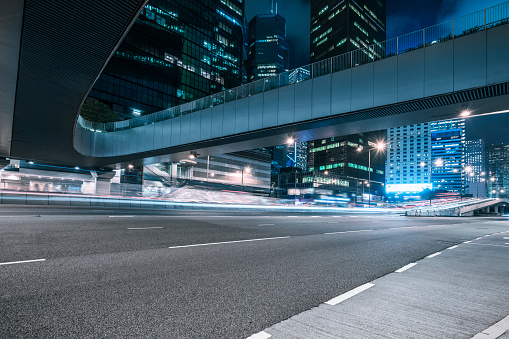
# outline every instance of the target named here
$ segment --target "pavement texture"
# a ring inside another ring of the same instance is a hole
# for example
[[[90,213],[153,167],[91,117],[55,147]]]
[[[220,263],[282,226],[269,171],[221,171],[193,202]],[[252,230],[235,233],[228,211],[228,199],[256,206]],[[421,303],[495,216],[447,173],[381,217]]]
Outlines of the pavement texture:
[[[509,232],[502,232],[481,237],[444,250],[378,279],[373,280],[363,291],[335,305],[325,303],[316,308],[298,315],[264,330],[252,337],[277,339],[326,338],[458,338],[509,338],[509,292],[507,288],[509,276]],[[501,322],[489,330],[496,322]]]

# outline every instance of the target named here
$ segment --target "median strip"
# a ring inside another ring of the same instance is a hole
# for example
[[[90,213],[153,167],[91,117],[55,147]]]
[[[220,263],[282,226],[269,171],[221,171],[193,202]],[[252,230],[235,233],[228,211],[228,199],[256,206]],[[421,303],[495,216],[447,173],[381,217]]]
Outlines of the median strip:
[[[261,241],[270,240],[285,239],[290,238],[290,236],[286,236],[284,237],[263,238],[255,239],[239,240],[235,241],[219,242],[212,243],[196,244],[189,245],[175,246],[169,247],[169,249],[174,249],[183,248],[194,247],[207,246],[225,244],[239,243],[246,242],[250,242]]]
[[[324,303],[326,304],[334,306],[370,288],[374,286],[376,286],[375,285],[371,283],[367,283],[367,284],[362,285],[350,291],[336,297]]]
[[[34,260],[17,261],[11,262],[0,263],[0,265],[8,265],[17,264],[26,263],[39,262],[47,260],[45,259],[36,259]]]

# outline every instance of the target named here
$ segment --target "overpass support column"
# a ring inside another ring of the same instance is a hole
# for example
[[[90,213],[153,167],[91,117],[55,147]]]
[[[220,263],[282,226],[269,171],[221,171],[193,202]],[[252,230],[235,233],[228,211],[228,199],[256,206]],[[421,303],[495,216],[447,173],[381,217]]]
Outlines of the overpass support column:
[[[115,176],[116,172],[115,171],[107,172],[101,172],[91,171],[91,175],[95,178],[95,194],[98,195],[110,195],[111,189],[111,179]]]
[[[498,207],[500,208],[499,209],[500,215],[504,215],[505,211],[504,206],[502,205]]]
[[[497,205],[495,205],[494,207],[494,211],[497,215],[499,211],[499,206]]]
[[[488,214],[490,213],[490,207],[489,206],[485,208],[485,213]]]

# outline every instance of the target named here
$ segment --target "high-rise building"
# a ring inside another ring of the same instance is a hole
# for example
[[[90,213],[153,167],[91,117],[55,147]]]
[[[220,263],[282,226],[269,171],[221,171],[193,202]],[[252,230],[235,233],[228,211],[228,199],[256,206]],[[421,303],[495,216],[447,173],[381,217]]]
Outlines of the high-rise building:
[[[310,56],[311,62],[315,62],[348,52],[356,49],[378,44],[386,40],[386,0],[345,0],[341,1],[331,0],[311,0],[310,50]]]
[[[240,0],[217,1],[199,0],[194,1],[178,0],[150,0],[126,37],[115,53],[89,94],[89,98],[95,98],[107,104],[122,118],[130,118],[161,110],[187,102],[240,85],[242,77],[242,63],[244,7],[244,1]]]
[[[385,139],[385,131],[380,131],[369,134],[357,134],[346,136],[321,139],[308,142],[308,170],[321,175],[328,174],[339,175],[362,180],[366,180],[370,178],[373,182],[384,183],[385,175],[384,169],[385,165],[385,150],[377,152],[375,148],[376,143]],[[369,156],[368,151],[372,154]]]
[[[274,76],[289,69],[289,47],[286,41],[286,19],[279,14],[275,13],[267,14],[257,15],[249,22],[248,33],[248,49],[246,67],[248,81],[254,81],[266,77]]]
[[[485,143],[483,139],[475,139],[471,140],[466,140],[464,144],[464,162],[465,166],[464,169],[465,173],[464,178],[465,184],[481,182],[485,178],[486,168]]]
[[[488,193],[490,197],[507,197],[509,188],[509,144],[490,145],[488,152],[488,171],[487,175]]]
[[[415,124],[387,129],[387,144],[386,183],[397,192],[399,186],[403,192],[411,187],[415,187],[417,191],[424,187],[428,187],[431,183],[430,177],[431,171],[431,130],[430,123]]]
[[[464,177],[465,173],[464,168],[465,167],[464,158],[465,128],[465,119],[453,119],[435,122],[430,123],[431,133],[431,149],[432,171],[432,178],[433,188],[442,189],[453,192],[462,192],[464,187]]]

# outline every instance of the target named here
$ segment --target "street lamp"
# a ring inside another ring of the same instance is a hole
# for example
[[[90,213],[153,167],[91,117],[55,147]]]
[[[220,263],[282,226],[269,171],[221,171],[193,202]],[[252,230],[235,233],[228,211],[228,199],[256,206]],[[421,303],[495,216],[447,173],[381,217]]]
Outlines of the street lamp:
[[[493,197],[493,193],[494,193],[496,192],[492,189],[493,187],[493,182],[495,181],[495,177],[490,177],[490,184],[491,198]]]
[[[294,205],[296,205],[296,197],[297,189],[296,191],[297,185],[297,178],[296,180],[297,175],[296,166],[297,154],[296,141],[293,137],[289,137],[288,139],[287,137],[286,144],[289,146],[294,145],[294,159],[292,159],[294,164],[293,163],[294,171]]]
[[[382,142],[377,142],[372,148],[368,148],[368,185],[367,183],[368,189],[368,207],[370,207],[371,193],[371,150],[375,150],[377,154],[379,152],[384,150],[386,145]],[[361,153],[362,149],[360,146],[358,149],[357,147],[357,151]]]

